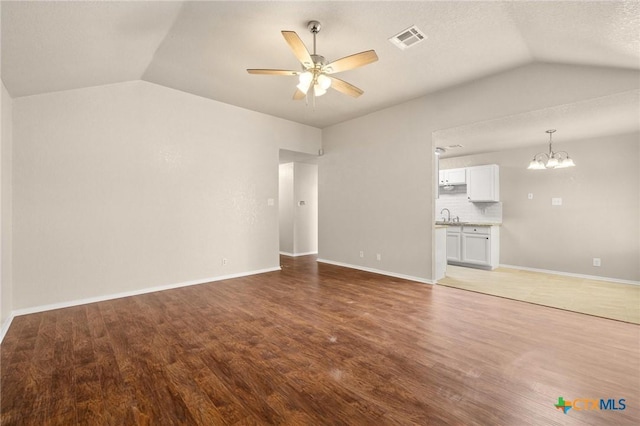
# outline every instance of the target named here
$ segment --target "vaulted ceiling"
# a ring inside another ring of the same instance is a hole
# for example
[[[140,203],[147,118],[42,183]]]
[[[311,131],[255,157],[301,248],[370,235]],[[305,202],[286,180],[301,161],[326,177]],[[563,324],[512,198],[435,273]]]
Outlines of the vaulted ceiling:
[[[269,2],[225,1],[193,2],[141,1],[119,2],[20,2],[2,1],[2,78],[10,94],[15,97],[135,80],[143,80],[257,111],[318,127],[324,127],[451,86],[532,62],[549,62],[640,70],[640,2],[586,2],[582,1],[496,2],[441,1],[345,2],[327,1]],[[331,90],[314,104],[292,100],[297,77],[248,75],[246,68],[276,68],[297,70],[300,66],[281,35],[280,30],[295,30],[311,51],[313,39],[306,26],[311,19],[321,21],[323,26],[317,41],[317,52],[331,60],[369,49],[376,49],[380,61],[338,75],[366,92],[356,99]],[[427,40],[402,52],[387,39],[414,24],[427,35]]]

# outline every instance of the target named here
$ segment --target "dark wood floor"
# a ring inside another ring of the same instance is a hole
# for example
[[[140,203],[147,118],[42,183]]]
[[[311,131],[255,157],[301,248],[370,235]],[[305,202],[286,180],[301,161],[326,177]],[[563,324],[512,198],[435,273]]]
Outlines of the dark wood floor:
[[[640,399],[640,326],[444,287],[435,287],[314,262],[315,258],[282,258],[282,271],[18,317],[13,322],[1,346],[1,424],[120,425],[317,424],[374,425],[393,424],[564,425],[638,424]],[[625,411],[571,410],[565,415],[553,406],[561,395],[566,400],[581,398],[626,398]]]

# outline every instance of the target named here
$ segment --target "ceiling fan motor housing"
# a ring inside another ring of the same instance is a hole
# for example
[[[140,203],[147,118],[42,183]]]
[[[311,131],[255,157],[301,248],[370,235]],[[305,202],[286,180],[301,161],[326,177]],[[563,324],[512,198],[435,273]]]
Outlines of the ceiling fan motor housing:
[[[320,55],[312,54],[310,55],[313,61],[315,66],[317,67],[318,65],[323,66],[327,63],[324,57]]]

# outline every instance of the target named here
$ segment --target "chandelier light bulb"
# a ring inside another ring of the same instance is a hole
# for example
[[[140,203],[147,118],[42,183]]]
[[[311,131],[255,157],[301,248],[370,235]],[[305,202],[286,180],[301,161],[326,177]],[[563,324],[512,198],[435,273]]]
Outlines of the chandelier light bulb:
[[[558,166],[558,160],[554,157],[550,157],[548,161],[547,160],[546,168],[554,168]]]

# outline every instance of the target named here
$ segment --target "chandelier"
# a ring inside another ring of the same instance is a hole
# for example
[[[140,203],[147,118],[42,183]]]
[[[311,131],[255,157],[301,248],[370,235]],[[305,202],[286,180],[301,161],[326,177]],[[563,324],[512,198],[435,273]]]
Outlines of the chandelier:
[[[557,131],[555,129],[545,130],[549,135],[549,153],[539,153],[534,156],[532,161],[529,164],[528,169],[533,170],[551,169],[572,167],[575,166],[574,161],[570,158],[568,153],[565,151],[554,152],[552,148],[552,134]]]

